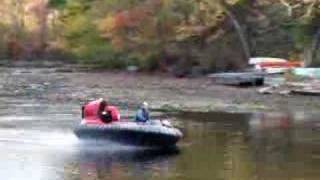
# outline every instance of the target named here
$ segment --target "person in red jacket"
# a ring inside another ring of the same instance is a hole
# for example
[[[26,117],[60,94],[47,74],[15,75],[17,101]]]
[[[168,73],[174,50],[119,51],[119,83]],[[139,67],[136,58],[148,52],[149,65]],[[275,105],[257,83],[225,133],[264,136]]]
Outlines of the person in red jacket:
[[[104,100],[101,97],[101,99],[93,101],[90,102],[83,107],[83,119],[84,123],[95,124],[109,123],[113,122],[121,120],[120,119],[120,114],[118,108],[114,106],[108,105],[108,103]]]
[[[121,120],[120,119],[120,114],[118,108],[115,106],[108,105],[105,109],[106,110],[102,113],[104,114],[108,114],[106,115],[109,119],[108,123],[109,122],[113,122]]]
[[[117,107],[106,104],[108,103],[104,100],[102,98],[99,107],[98,114],[100,118],[104,123],[108,123],[118,121],[120,120],[120,114]]]

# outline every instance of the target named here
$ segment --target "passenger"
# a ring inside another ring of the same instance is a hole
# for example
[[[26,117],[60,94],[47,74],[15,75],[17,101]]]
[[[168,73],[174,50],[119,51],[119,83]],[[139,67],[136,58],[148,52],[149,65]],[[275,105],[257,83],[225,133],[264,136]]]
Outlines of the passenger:
[[[108,123],[118,121],[120,120],[120,114],[118,108],[114,106],[109,105],[105,100],[101,100],[98,112],[99,116],[100,114],[100,118],[104,123]]]
[[[99,115],[101,120],[105,123],[108,123],[112,121],[112,119],[111,112],[107,109],[108,105],[106,101],[102,99],[99,99],[100,103],[98,111],[98,115]]]
[[[106,110],[111,116],[112,122],[119,121],[120,121],[120,113],[117,107],[116,106],[112,106],[110,105],[108,106],[107,106]]]
[[[143,102],[143,103],[140,108],[137,112],[135,117],[135,121],[138,122],[144,122],[144,123],[148,121],[149,121],[149,115],[148,104],[147,102]]]

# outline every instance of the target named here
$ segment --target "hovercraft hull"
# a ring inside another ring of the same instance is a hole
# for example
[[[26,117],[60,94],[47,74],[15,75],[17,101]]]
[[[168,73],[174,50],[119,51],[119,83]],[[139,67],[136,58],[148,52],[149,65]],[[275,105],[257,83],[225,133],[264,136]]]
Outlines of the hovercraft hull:
[[[177,129],[172,127],[168,127],[158,124],[154,125],[154,124],[143,123],[127,122],[116,122],[114,123],[101,125],[87,124],[83,124],[78,126],[75,130],[75,134],[81,139],[90,139],[94,138],[97,139],[104,139],[109,140],[120,143],[125,144],[144,146],[150,146],[167,147],[174,146],[182,137],[182,133]]]

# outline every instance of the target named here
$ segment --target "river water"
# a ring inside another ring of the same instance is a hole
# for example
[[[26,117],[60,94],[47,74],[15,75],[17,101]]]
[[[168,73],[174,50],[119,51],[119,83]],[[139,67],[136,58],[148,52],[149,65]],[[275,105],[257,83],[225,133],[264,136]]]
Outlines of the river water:
[[[50,92],[64,93],[63,87],[58,84],[63,80],[63,76],[46,76],[44,72],[40,78],[34,78],[27,70],[1,70],[0,121],[0,178],[8,180],[61,180],[103,180],[107,179],[122,180],[160,179],[185,180],[231,180],[270,179],[315,180],[320,178],[320,122],[317,114],[306,114],[302,112],[257,113],[251,114],[235,114],[219,112],[203,113],[184,113],[170,118],[183,130],[185,136],[179,144],[177,150],[166,151],[119,145],[108,142],[81,142],[74,136],[72,129],[78,124],[80,116],[80,109],[79,102],[70,100],[52,101],[49,96]]]

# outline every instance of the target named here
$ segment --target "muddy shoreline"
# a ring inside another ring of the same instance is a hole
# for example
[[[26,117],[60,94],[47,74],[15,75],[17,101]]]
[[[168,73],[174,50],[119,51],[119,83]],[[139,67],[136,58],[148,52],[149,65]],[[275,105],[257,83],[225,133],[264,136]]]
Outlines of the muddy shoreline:
[[[145,73],[136,73],[113,71],[115,72],[98,71],[90,71],[82,72],[73,67],[69,72],[70,66],[48,67],[11,67],[1,67],[0,97],[22,97],[33,98],[39,100],[46,100],[52,103],[61,102],[75,101],[80,104],[91,99],[102,97],[108,99],[113,103],[130,108],[135,108],[141,101],[148,101],[153,109],[159,111],[173,112],[188,111],[201,112],[216,111],[239,112],[280,111],[284,112],[289,111],[319,111],[320,107],[320,97],[314,96],[302,96],[294,95],[286,96],[274,94],[272,95],[263,95],[258,93],[256,88],[243,88],[223,86],[214,84],[210,79],[205,77],[199,78],[177,78],[164,74],[155,73],[151,74]]]
[[[320,97],[313,96],[283,95],[263,95],[258,93],[256,88],[244,88],[223,86],[214,84],[210,79],[204,77],[191,79],[187,78],[180,79],[160,74],[133,74],[121,72],[102,72],[98,73],[69,73],[68,80],[73,88],[80,87],[91,89],[90,96],[94,96],[112,97],[113,100],[126,101],[130,104],[135,104],[144,100],[150,102],[153,109],[172,112],[177,111],[193,111],[198,112],[217,111],[240,112],[275,111],[318,111],[320,108]]]

